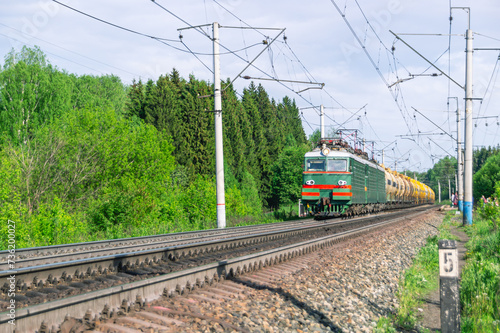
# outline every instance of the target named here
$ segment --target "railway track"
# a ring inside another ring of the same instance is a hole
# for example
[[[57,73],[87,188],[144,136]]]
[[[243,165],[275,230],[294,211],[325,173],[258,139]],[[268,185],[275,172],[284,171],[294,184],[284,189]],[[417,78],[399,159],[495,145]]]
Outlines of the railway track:
[[[16,250],[16,268],[30,267],[54,262],[58,262],[89,258],[98,256],[138,251],[162,247],[179,245],[232,237],[239,235],[252,234],[256,234],[264,231],[275,231],[298,226],[305,226],[319,223],[311,219],[299,220],[301,221],[284,222],[252,226],[235,227],[223,229],[215,229],[177,233],[108,240],[79,243],[19,249]],[[6,249],[0,252],[0,271],[4,271],[10,269],[7,260],[9,252]]]
[[[138,300],[151,300],[162,296],[171,296],[212,284],[229,276],[236,276],[289,259],[367,232],[420,213],[423,207],[414,210],[378,216],[367,217],[343,221],[312,223],[308,226],[295,224],[287,229],[276,229],[269,232],[254,232],[246,235],[226,234],[223,239],[215,239],[137,251],[22,268],[15,271],[2,271],[0,275],[4,280],[15,274],[17,306],[15,314],[16,322],[16,332],[35,332],[41,328],[60,324],[66,316],[81,317],[87,312],[92,316],[122,308],[125,303],[130,305]],[[8,312],[2,312],[0,316],[0,328],[10,328]],[[8,298],[0,304],[4,310],[8,310]],[[9,288],[8,284],[3,287],[2,292]]]

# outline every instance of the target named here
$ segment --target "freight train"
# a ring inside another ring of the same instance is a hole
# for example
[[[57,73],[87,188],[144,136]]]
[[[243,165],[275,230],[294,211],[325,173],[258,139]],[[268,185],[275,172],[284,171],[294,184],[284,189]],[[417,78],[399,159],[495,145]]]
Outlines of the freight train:
[[[430,187],[416,180],[385,167],[370,159],[366,153],[358,149],[352,149],[344,139],[334,138],[332,139],[322,139],[316,148],[305,154],[301,203],[304,211],[304,215],[313,216],[317,218],[346,217],[397,208],[403,208],[423,204],[434,203],[435,193]]]

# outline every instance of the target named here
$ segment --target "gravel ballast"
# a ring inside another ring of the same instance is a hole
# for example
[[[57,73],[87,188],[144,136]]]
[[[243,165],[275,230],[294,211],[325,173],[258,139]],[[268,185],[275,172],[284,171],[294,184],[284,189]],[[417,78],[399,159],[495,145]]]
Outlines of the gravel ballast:
[[[437,226],[442,222],[442,215],[436,212],[430,212],[413,219],[373,233],[320,251],[310,255],[307,259],[308,268],[303,268],[270,283],[246,283],[244,276],[233,280],[244,288],[243,296],[216,303],[206,302],[179,302],[176,298],[156,300],[151,306],[182,307],[180,311],[194,311],[208,317],[231,324],[245,331],[260,332],[372,332],[379,317],[392,314],[398,305],[396,295],[399,279],[403,271],[410,265],[419,248],[425,245],[427,237],[438,234]],[[181,330],[194,332],[235,331],[228,327],[223,327],[216,321],[192,319]]]

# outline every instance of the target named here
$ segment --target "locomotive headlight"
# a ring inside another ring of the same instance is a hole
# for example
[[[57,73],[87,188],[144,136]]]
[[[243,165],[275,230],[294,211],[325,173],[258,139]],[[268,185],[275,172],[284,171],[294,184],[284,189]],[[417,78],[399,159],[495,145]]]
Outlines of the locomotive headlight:
[[[347,184],[347,181],[343,180],[339,180],[338,183],[338,185],[343,186]]]
[[[304,183],[307,185],[314,185],[315,183],[315,181],[313,180],[308,180]]]

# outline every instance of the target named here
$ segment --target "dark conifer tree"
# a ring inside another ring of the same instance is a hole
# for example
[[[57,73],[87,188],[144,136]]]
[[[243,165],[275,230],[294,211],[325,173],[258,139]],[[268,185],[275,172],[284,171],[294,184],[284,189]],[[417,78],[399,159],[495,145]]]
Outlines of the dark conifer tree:
[[[145,104],[145,88],[140,79],[137,83],[134,79],[128,94],[128,100],[126,104],[126,110],[127,108],[126,114],[128,118],[134,116],[144,120],[146,117],[145,108],[144,110]]]

